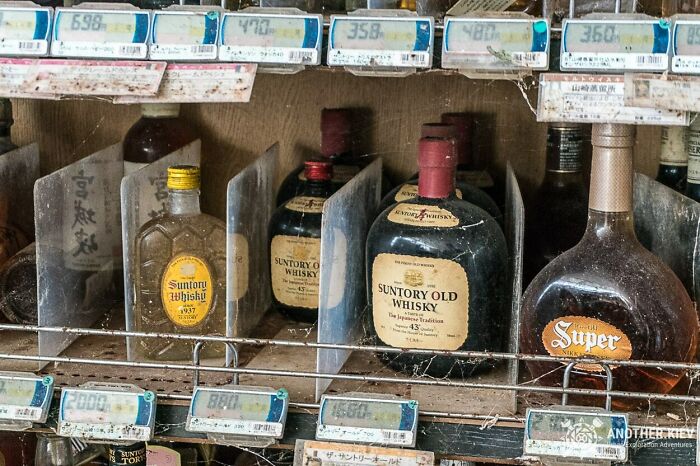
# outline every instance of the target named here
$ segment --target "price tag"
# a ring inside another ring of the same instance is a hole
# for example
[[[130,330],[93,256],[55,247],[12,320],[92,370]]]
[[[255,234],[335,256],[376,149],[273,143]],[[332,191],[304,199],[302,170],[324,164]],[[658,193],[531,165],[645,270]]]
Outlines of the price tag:
[[[433,466],[435,462],[434,453],[430,452],[406,449],[378,447],[361,445],[301,440],[297,440],[295,451],[294,465],[362,466],[375,465],[408,466]]]
[[[673,55],[670,69],[674,72],[679,73],[700,74],[700,19],[694,20],[683,20],[679,19],[674,21],[672,46]]]
[[[187,420],[186,429],[191,432],[222,434],[236,436],[267,437],[277,439],[282,438],[287,415],[289,399],[287,391],[283,389],[277,390],[260,389],[256,387],[242,387],[230,386],[216,388],[196,387],[194,391]]]
[[[55,15],[51,55],[57,57],[145,59],[148,53],[147,40],[150,26],[149,15],[148,11],[116,10],[102,10],[71,8],[58,8]]]
[[[220,59],[224,61],[249,62],[271,64],[320,65],[323,23],[321,15],[294,15],[251,13],[229,13],[224,16],[221,36]]]
[[[667,71],[669,63],[670,27],[666,19],[640,20],[627,20],[623,19],[613,20],[570,19],[565,20],[562,33],[560,68],[564,71],[586,70],[593,71]]]
[[[203,12],[187,11],[154,11],[152,38],[150,48],[150,59],[155,60],[215,60],[217,56],[217,45],[220,17],[220,13],[216,11]]]
[[[537,113],[537,121],[544,122],[609,123],[678,126],[688,125],[688,113],[673,111],[654,108],[645,108],[625,105],[625,75],[603,75],[542,73],[540,79]]]
[[[628,457],[628,415],[600,410],[583,408],[568,408],[563,406],[554,408],[528,409],[526,413],[524,451],[525,455],[591,460],[626,462]]]
[[[317,439],[411,447],[415,445],[418,420],[418,402],[399,399],[378,399],[359,395],[335,396],[326,395],[322,396],[316,434]]]
[[[328,53],[328,65],[335,66],[385,68],[428,68],[432,67],[433,27],[433,18],[421,17],[399,17],[387,18],[377,17],[335,16],[331,18]]]
[[[42,423],[46,421],[48,414],[48,410],[53,394],[54,379],[50,376],[40,377],[31,374],[13,373],[0,373],[0,423],[16,421],[34,423]]]
[[[518,70],[522,69],[547,70],[549,61],[549,24],[547,20],[535,19],[453,18],[449,17],[445,19],[443,41],[442,68],[485,70]]]
[[[0,7],[0,55],[19,56],[42,56],[48,53],[49,36],[51,23],[51,9],[35,7],[20,8],[12,7]]]
[[[635,74],[625,74],[625,105],[673,110],[678,110],[690,112],[700,112],[700,76],[684,76],[668,74],[663,75],[643,73]]]
[[[153,392],[141,390],[132,385],[108,385],[95,383],[76,388],[64,388],[61,393],[57,433],[61,436],[93,440],[132,441],[148,441],[152,439],[155,417],[156,397]]]

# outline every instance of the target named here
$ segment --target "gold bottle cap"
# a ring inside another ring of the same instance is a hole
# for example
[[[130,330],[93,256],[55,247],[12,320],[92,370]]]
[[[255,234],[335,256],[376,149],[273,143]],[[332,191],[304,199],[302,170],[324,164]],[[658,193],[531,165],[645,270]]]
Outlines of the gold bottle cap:
[[[199,189],[200,185],[200,167],[189,165],[176,165],[168,168],[167,188],[173,190],[188,190]]]
[[[150,103],[141,105],[142,116],[148,118],[177,118],[180,113],[180,104],[176,103]]]

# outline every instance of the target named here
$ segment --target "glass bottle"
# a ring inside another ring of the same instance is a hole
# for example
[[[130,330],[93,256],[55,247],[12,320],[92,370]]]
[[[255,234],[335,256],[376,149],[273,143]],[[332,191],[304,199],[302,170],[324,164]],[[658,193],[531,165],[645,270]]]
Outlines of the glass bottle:
[[[419,192],[416,198],[403,201],[379,215],[369,231],[366,250],[368,302],[371,334],[380,345],[410,349],[498,351],[503,347],[503,322],[507,319],[506,306],[507,249],[505,238],[497,222],[483,210],[460,200],[454,194],[454,178],[456,163],[453,146],[449,140],[426,138],[419,141]],[[441,355],[436,356],[380,353],[380,357],[389,367],[411,374],[425,374],[433,377],[460,376],[465,377],[492,366],[489,362],[474,362]]]
[[[136,237],[134,265],[135,303],[134,319],[136,331],[204,335],[211,334],[224,335],[226,322],[225,297],[226,253],[226,231],[224,222],[209,215],[201,213],[199,204],[200,168],[195,166],[173,166],[168,169],[168,210],[166,214],[145,224],[139,231]],[[192,358],[193,342],[176,340],[146,338],[137,340],[137,350],[142,358],[153,360],[188,360]],[[222,345],[205,345],[202,351],[202,358],[222,355]]]
[[[562,123],[553,123],[548,127],[547,140],[546,171],[543,182],[535,193],[530,213],[526,214],[527,219],[525,257],[525,283],[529,283],[542,268],[563,252],[576,245],[586,229],[588,192],[582,172],[583,130],[581,125]]]
[[[593,153],[587,228],[581,240],[576,246],[550,262],[535,278],[524,293],[521,320],[521,352],[529,354],[540,354],[561,357],[596,357],[606,359],[625,359],[691,362],[695,357],[698,335],[698,318],[693,304],[680,281],[661,260],[642,247],[635,235],[632,215],[634,126],[606,124],[593,125],[592,139]],[[655,393],[668,393],[684,374],[683,370],[612,366],[613,390]],[[604,390],[607,381],[599,364],[577,364],[571,374],[571,387]],[[532,361],[527,363],[533,379],[544,385],[561,385],[565,363]],[[603,397],[573,397],[570,403],[603,405]],[[613,398],[613,406],[620,410],[635,406],[636,400]]]
[[[109,466],[147,466],[147,457],[146,444],[143,442],[137,442],[130,445],[110,445],[108,448],[108,454]]]
[[[5,98],[0,98],[0,155],[18,148],[18,146],[13,143],[11,139],[11,128],[14,122],[13,118],[12,105],[10,100]]]
[[[35,458],[35,464],[45,466],[73,466],[74,464],[70,440],[69,438],[61,437],[51,434],[38,433],[37,436],[37,442]]]
[[[687,131],[687,150],[688,156],[687,179],[685,191],[685,195],[700,203],[700,119],[696,116]]]
[[[660,162],[656,180],[678,192],[684,193],[685,189],[688,167],[687,130],[685,127],[661,127],[661,139]]]
[[[38,324],[37,278],[36,245],[31,243],[3,264],[0,268],[0,312],[12,323],[32,325]]]
[[[333,165],[326,161],[306,161],[305,166],[305,190],[299,195],[286,202],[275,211],[270,221],[269,231],[273,306],[281,312],[298,321],[313,323],[318,319],[318,305],[320,270],[321,227],[323,205],[332,192]]]

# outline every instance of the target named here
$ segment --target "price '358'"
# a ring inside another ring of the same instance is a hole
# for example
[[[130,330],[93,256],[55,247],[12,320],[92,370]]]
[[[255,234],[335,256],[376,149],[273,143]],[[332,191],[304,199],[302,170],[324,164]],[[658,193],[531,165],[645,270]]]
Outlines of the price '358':
[[[346,37],[349,40],[362,40],[367,39],[374,40],[382,38],[383,34],[381,24],[377,22],[371,23],[352,22],[350,30]]]

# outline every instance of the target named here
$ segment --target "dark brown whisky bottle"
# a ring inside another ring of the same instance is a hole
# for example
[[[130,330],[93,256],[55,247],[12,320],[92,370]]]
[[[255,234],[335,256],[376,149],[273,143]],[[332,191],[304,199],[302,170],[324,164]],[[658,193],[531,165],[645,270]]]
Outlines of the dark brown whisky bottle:
[[[524,353],[550,355],[565,358],[582,357],[689,362],[695,358],[698,335],[698,318],[692,302],[680,281],[662,261],[641,246],[635,235],[632,216],[634,126],[599,124],[592,127],[593,156],[587,229],[580,242],[573,248],[553,260],[534,279],[524,294],[521,323],[521,348]],[[680,370],[612,366],[613,390],[666,393],[675,386],[684,373]],[[597,364],[576,364],[571,377],[571,387],[605,390],[606,381],[602,367]],[[533,379],[545,385],[561,385],[565,363],[535,361],[527,363]],[[613,405],[619,408],[634,406],[634,400],[613,398]],[[572,399],[575,404],[602,404],[602,398],[584,399]]]
[[[660,161],[656,180],[682,194],[685,190],[688,167],[687,127],[662,127],[661,140]]]

